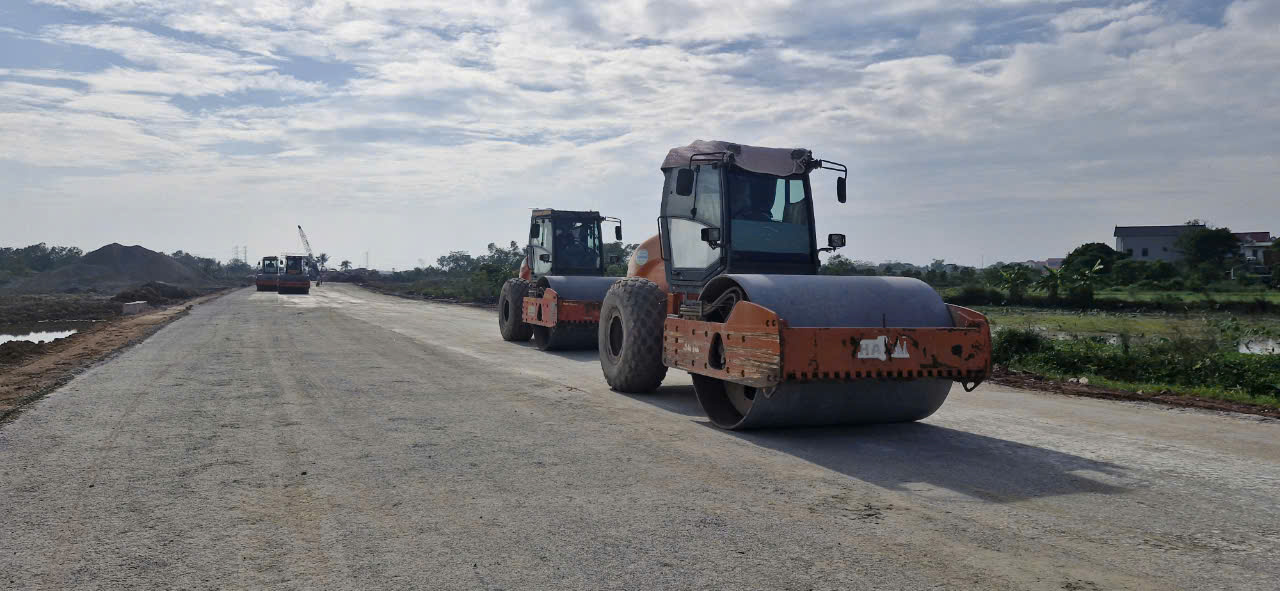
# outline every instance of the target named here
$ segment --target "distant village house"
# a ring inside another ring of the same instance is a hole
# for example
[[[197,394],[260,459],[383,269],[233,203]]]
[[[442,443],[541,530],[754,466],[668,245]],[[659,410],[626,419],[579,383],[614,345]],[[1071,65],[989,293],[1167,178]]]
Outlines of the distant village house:
[[[1178,238],[1184,233],[1191,230],[1204,229],[1205,225],[1182,224],[1165,226],[1116,226],[1114,232],[1116,251],[1129,255],[1133,260],[1174,262],[1181,259],[1182,255],[1175,247]]]

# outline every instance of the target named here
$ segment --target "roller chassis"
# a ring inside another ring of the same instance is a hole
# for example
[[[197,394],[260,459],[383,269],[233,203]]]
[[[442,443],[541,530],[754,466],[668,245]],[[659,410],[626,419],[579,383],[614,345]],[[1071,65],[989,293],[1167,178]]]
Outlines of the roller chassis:
[[[663,338],[663,363],[671,368],[756,388],[770,388],[783,382],[844,381],[871,379],[895,379],[944,378],[963,383],[966,390],[972,390],[990,374],[991,339],[989,325],[981,314],[960,306],[947,305],[955,327],[902,328],[884,327],[791,327],[773,311],[750,302],[737,303],[725,322],[713,322],[670,315],[665,320]]]
[[[560,324],[571,324],[592,325],[599,324],[601,301],[588,301],[561,299],[554,289],[532,286],[529,290],[529,294],[523,297],[522,318],[525,323],[532,325],[553,328]]]
[[[278,278],[274,275],[267,276],[264,274],[259,274],[255,279],[255,286],[258,291],[276,291],[278,288]]]

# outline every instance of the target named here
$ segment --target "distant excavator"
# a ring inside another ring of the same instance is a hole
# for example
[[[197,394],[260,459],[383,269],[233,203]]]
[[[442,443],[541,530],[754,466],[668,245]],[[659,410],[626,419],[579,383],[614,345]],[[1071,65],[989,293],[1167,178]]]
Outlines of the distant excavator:
[[[317,286],[322,284],[322,269],[320,263],[314,254],[308,239],[301,225],[298,225],[297,228],[306,253],[306,264],[312,275],[315,277]]]

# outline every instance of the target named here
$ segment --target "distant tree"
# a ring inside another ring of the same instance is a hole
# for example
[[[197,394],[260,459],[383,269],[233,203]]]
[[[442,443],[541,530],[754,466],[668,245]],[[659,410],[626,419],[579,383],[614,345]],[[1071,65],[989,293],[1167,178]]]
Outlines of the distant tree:
[[[228,263],[223,270],[226,276],[231,277],[241,277],[254,273],[254,268],[245,261],[235,258]]]
[[[326,253],[321,253],[316,257],[320,267],[323,268],[328,264],[326,263],[330,260],[330,256]]]
[[[826,275],[863,276],[874,276],[879,274],[876,267],[868,261],[852,260],[839,254],[832,254],[827,259],[820,267],[819,273]],[[885,268],[893,268],[889,266]]]
[[[1087,269],[1092,269],[1095,264],[1100,262],[1102,266],[1101,274],[1109,273],[1115,262],[1128,256],[1115,250],[1107,244],[1094,242],[1082,245],[1073,250],[1063,261],[1062,268],[1067,269],[1068,273],[1075,274]]]
[[[352,262],[348,260],[344,260],[340,262],[340,270],[344,271],[349,271],[352,267]]]
[[[1178,268],[1170,262],[1157,260],[1151,263],[1146,272],[1146,279],[1154,281],[1168,281],[1178,276]]]
[[[923,280],[933,286],[945,285],[948,279],[948,274],[944,269],[933,268],[932,266],[923,274]]]
[[[638,247],[638,243],[626,244],[620,241],[605,243],[604,253],[606,265],[606,275],[611,276],[625,276],[630,258],[634,252]],[[608,261],[615,256],[619,257],[618,263],[609,263]]]
[[[975,268],[971,267],[961,267],[957,273],[958,278],[960,282],[965,285],[970,285],[975,283],[977,278],[977,272]]]
[[[1122,259],[1115,262],[1110,275],[1111,282],[1116,285],[1130,285],[1149,278],[1154,266],[1151,262],[1128,259]]]
[[[1014,303],[1021,303],[1028,287],[1032,282],[1031,269],[1024,265],[1015,263],[1003,265],[1000,269],[1000,281],[998,286],[1009,293],[1010,301]]]
[[[1099,279],[1103,266],[1102,261],[1098,259],[1093,266],[1076,271],[1071,275],[1074,282],[1073,289],[1073,293],[1082,305],[1087,307],[1093,304],[1096,285]]]
[[[465,271],[470,270],[475,264],[474,258],[470,254],[465,251],[451,251],[446,255],[437,258],[437,264],[444,272]]]
[[[1197,266],[1207,263],[1217,266],[1223,266],[1229,258],[1234,258],[1239,252],[1239,239],[1227,228],[1198,228],[1186,231],[1175,241],[1175,248],[1183,255],[1184,259],[1189,266]]]
[[[1046,266],[1044,269],[1045,273],[1034,282],[1033,287],[1038,290],[1046,292],[1050,301],[1057,301],[1060,292],[1070,289],[1072,282],[1071,276],[1062,268],[1054,269]]]
[[[990,287],[999,287],[1002,280],[1002,276],[1001,269],[1006,265],[1002,262],[998,262],[990,266],[983,268],[980,272],[982,283]]]

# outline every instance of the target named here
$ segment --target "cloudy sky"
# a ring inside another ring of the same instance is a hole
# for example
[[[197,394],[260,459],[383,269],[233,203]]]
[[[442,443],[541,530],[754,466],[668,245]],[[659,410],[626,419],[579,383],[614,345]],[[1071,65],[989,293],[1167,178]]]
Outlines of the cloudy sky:
[[[1113,225],[1170,224],[1198,217],[1239,231],[1280,230],[1280,2],[1273,0],[1006,0],[472,1],[438,3],[407,0],[2,0],[0,18],[0,245],[73,244],[88,250],[112,241],[229,259],[233,245],[248,245],[251,258],[300,247],[294,225],[303,224],[317,250],[361,264],[366,250],[377,268],[410,267],[454,249],[474,250],[525,236],[529,207],[594,208],[625,219],[626,238],[633,242],[655,233],[662,158],[668,148],[702,138],[781,147],[802,146],[850,166],[850,203],[836,204],[833,176],[815,175],[819,232],[845,232],[851,258],[924,262],[936,257],[963,264],[1056,256],[1085,241],[1110,241]]]

